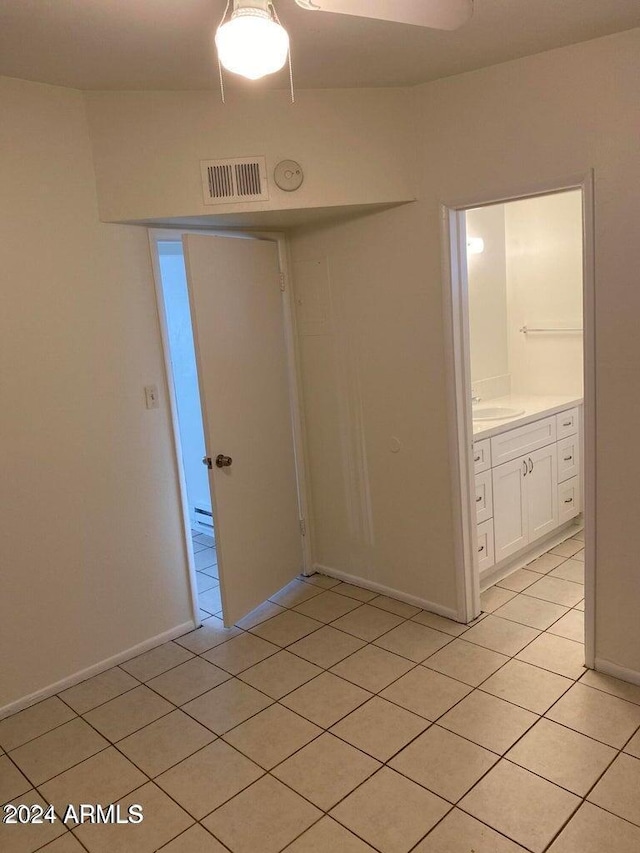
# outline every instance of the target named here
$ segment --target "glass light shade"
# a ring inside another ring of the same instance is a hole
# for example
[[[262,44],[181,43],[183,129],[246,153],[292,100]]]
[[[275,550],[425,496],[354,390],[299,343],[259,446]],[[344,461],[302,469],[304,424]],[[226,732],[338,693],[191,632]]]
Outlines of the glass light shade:
[[[234,12],[230,21],[219,27],[215,37],[215,41],[221,65],[229,71],[251,79],[257,79],[281,69],[285,64],[289,48],[289,37],[285,29],[262,10],[245,7]]]
[[[468,254],[481,254],[484,250],[484,239],[477,237],[469,237],[467,240],[467,250]]]

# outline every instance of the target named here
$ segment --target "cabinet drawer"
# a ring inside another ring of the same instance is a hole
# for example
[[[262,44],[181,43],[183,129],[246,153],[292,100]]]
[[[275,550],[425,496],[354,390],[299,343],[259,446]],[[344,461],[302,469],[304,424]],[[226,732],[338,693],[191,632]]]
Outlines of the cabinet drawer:
[[[559,519],[559,525],[578,515],[581,510],[580,477],[574,477],[562,483],[558,487]]]
[[[578,475],[580,471],[580,458],[579,439],[578,435],[575,435],[558,442],[558,482],[561,483]]]
[[[474,470],[476,474],[486,471],[491,467],[491,439],[484,439],[473,443],[473,450]]]
[[[491,459],[494,467],[517,458],[556,441],[556,418],[552,416],[500,434],[490,439],[491,443]]]
[[[560,413],[556,415],[557,435],[557,439],[559,440],[565,437],[576,434],[578,431],[579,417],[579,411],[577,407]]]
[[[495,564],[494,549],[494,539],[493,522],[491,519],[482,523],[477,526],[477,541],[478,563],[478,568],[480,572],[490,568]]]
[[[493,516],[492,480],[491,471],[489,470],[476,475],[475,480],[475,503],[477,516],[476,520],[478,524],[487,520]]]

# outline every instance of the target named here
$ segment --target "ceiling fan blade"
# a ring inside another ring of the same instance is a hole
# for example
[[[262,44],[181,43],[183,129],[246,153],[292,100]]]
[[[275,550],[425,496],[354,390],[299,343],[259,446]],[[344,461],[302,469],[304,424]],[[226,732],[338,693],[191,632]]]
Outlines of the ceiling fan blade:
[[[438,29],[451,30],[457,29],[469,20],[473,12],[473,0],[295,0],[298,5],[306,9],[384,20]]]

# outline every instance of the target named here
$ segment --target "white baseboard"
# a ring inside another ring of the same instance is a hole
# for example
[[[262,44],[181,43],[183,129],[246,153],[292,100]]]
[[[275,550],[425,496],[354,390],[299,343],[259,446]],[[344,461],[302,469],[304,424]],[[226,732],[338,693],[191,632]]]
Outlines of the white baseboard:
[[[452,620],[459,621],[457,611],[415,596],[410,595],[385,585],[323,565],[319,564],[314,564],[315,571],[346,582],[383,594]]]
[[[594,670],[605,675],[611,676],[636,685],[640,685],[640,672],[620,666],[609,661],[597,657],[594,662]]]
[[[189,621],[117,654],[71,675],[63,679],[0,708],[0,719],[4,718],[71,687],[123,662],[184,634],[196,627],[195,621]]]

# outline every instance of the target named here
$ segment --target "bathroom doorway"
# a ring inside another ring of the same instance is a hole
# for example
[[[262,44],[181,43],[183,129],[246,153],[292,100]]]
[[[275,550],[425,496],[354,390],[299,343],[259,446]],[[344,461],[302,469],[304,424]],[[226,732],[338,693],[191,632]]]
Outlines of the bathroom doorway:
[[[588,666],[593,659],[593,581],[595,548],[594,375],[591,178],[528,193],[445,208],[450,264],[446,295],[451,352],[451,447],[455,463],[454,488],[459,500],[456,508],[459,609],[466,622],[488,612],[517,622],[528,608],[565,620],[558,623],[573,641],[586,639],[585,656]]]

